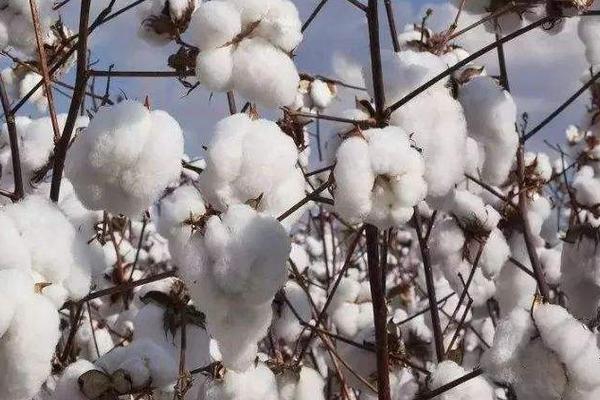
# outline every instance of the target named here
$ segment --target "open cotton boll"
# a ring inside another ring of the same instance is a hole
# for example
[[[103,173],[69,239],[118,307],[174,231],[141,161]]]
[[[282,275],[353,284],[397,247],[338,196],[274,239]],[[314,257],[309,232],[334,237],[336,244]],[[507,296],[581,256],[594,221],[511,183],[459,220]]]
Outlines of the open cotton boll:
[[[194,185],[182,185],[160,201],[158,208],[157,230],[164,238],[168,239],[169,252],[173,260],[177,265],[181,264],[185,256],[185,250],[188,242],[193,232],[192,221],[198,221],[206,212],[206,207],[199,191]]]
[[[149,339],[159,345],[175,360],[179,360],[181,345],[181,329],[177,329],[175,336],[172,336],[170,332],[166,332],[164,324],[165,309],[152,303],[149,303],[141,308],[133,320],[134,330],[133,336],[134,340]],[[185,356],[186,369],[190,370],[210,363],[209,350],[209,339],[208,335],[204,329],[194,324],[188,323],[186,326],[186,358]]]
[[[412,148],[405,132],[395,126],[381,129],[371,129],[363,132],[363,137],[354,136],[345,140],[338,150],[334,175],[336,180],[335,209],[340,215],[351,223],[368,222],[384,229],[407,222],[412,216],[414,206],[426,196],[427,186],[423,178],[425,166],[422,158],[418,151]]]
[[[589,64],[593,66],[600,64],[600,16],[588,16],[579,19],[578,26],[578,36],[585,46],[585,55]]]
[[[60,336],[59,327],[59,317],[55,307],[47,298],[34,292],[34,282],[26,272],[15,270],[0,270],[0,297],[2,304],[0,311],[0,397],[4,400],[24,400],[32,398],[39,390],[51,373],[51,361]]]
[[[169,43],[181,33],[187,29],[190,18],[197,6],[200,0],[153,0],[151,1],[142,3],[140,7],[137,7],[137,13],[141,21],[140,28],[138,34],[149,43],[159,46],[165,45]]]
[[[86,372],[97,369],[92,363],[84,359],[80,359],[69,365],[65,370],[58,381],[54,390],[50,396],[50,400],[88,400],[81,391],[78,382],[79,377]]]
[[[154,387],[161,387],[174,382],[177,378],[178,369],[176,360],[169,355],[165,349],[150,339],[135,340],[127,346],[123,347],[118,347],[103,356],[96,361],[96,366],[108,373],[111,374],[120,369],[127,373],[131,379],[133,388],[140,388],[150,383]]]
[[[204,400],[278,400],[279,398],[276,378],[269,368],[264,363],[260,363],[241,373],[229,370],[225,372],[225,377],[221,380],[211,380],[205,385]]]
[[[429,89],[404,105],[392,114],[390,120],[391,124],[401,127],[405,132],[410,132],[412,140],[421,151],[425,161],[425,176],[428,186],[428,197],[441,197],[445,195],[458,183],[463,180],[466,160],[466,145],[467,131],[465,118],[461,106],[450,94],[446,88],[442,87],[441,89]],[[427,114],[427,118],[422,117]]]
[[[500,272],[503,266],[507,261],[510,255],[510,248],[503,233],[495,227],[490,233],[487,238],[479,261],[479,265],[485,277],[489,279],[494,279]]]
[[[536,330],[528,310],[516,309],[501,320],[497,327],[492,347],[486,351],[481,361],[481,365],[486,374],[492,379],[512,385],[519,399],[531,400],[542,399],[562,399],[567,381],[563,367],[558,357],[544,346],[541,339],[535,335]],[[543,364],[544,368],[540,368]]]
[[[29,2],[21,0],[8,0],[3,2],[0,12],[0,24],[5,26],[5,38],[0,44],[4,44],[3,49],[6,45],[14,47],[27,54],[31,54],[35,52],[36,48],[36,39],[31,14]],[[44,37],[48,31],[53,18],[52,9],[53,4],[51,0],[37,0],[36,3],[40,21],[41,36]]]
[[[217,209],[223,211],[230,205],[261,199],[258,203],[258,209],[276,217],[304,197],[304,180],[296,166],[298,156],[298,152],[292,139],[284,133],[275,123],[265,120],[252,120],[247,114],[237,114],[222,120],[216,125],[214,134],[208,146],[207,166],[200,178],[200,187],[207,202]]]
[[[463,225],[475,225],[480,229],[487,231],[493,230],[497,225],[501,217],[497,211],[492,206],[486,206],[480,197],[466,190],[455,190],[452,194],[449,203],[450,212],[458,218]]]
[[[204,232],[197,231],[189,244],[186,260],[182,263],[180,271],[189,289],[192,299],[206,315],[208,329],[211,335],[218,341],[225,366],[243,371],[255,358],[257,349],[256,344],[266,333],[271,321],[271,302],[275,294],[283,285],[287,278],[286,262],[290,249],[290,241],[284,228],[274,218],[258,213],[247,205],[231,205],[221,217],[211,216],[206,223]]]
[[[109,107],[101,108],[85,131],[71,147],[65,167],[66,174],[72,183],[78,196],[87,208],[97,210],[105,210],[115,213],[135,217],[154,203],[168,185],[177,179],[181,172],[181,160],[183,156],[183,134],[179,125],[170,115],[163,111],[149,111],[140,103],[128,100]]]
[[[67,298],[77,300],[86,295],[89,290],[91,279],[91,260],[90,249],[58,207],[47,199],[36,195],[30,195],[23,201],[5,207],[0,214],[12,222],[5,225],[12,236],[0,237],[3,242],[0,247],[8,246],[26,258],[13,264],[10,256],[0,256],[0,269],[19,269],[33,273],[38,273],[43,282],[52,284],[42,291],[52,297],[53,290],[58,290],[63,295],[53,298],[59,308]]]
[[[483,165],[482,176],[486,181],[494,185],[503,183],[511,169],[518,144],[518,134],[515,128],[517,113],[517,108],[510,94],[501,88],[493,78],[486,76],[478,76],[459,88],[459,95],[458,99],[463,107],[468,126],[469,134],[483,145],[485,150],[485,160]]]
[[[305,292],[296,282],[289,280],[285,285],[283,289],[287,300],[292,304],[293,311],[286,302],[281,307],[279,314],[274,321],[272,329],[275,336],[280,338],[289,343],[294,343],[304,329],[298,320],[297,314],[304,322],[309,322],[311,318],[311,306],[308,298]]]
[[[302,26],[298,11],[294,3],[288,0],[269,0],[265,2],[266,10],[259,18],[260,23],[252,34],[259,36],[267,40],[275,46],[288,53],[292,51],[299,45],[303,38],[301,30]],[[241,2],[237,1],[238,5]]]
[[[241,32],[242,28],[241,15],[237,8],[233,4],[223,1],[209,1],[201,4],[197,9],[192,16],[189,27],[190,43],[199,48],[200,52],[221,47],[230,41]]]
[[[298,374],[290,371],[278,376],[277,380],[279,391],[279,400],[324,400],[325,398],[324,392],[325,382],[323,378],[318,372],[311,368],[303,366]]]
[[[547,282],[551,285],[559,285],[561,278],[561,267],[562,247],[559,246],[558,248],[542,249],[539,252],[540,262],[544,272],[544,276]]]
[[[598,348],[596,335],[590,331],[580,322],[573,317],[562,306],[547,304],[534,307],[533,316],[536,326],[545,345],[555,354],[565,366],[569,376],[569,386],[578,391],[589,391],[600,386],[600,377],[596,372],[600,367],[600,352]]]
[[[536,280],[515,266],[512,262],[508,261],[504,266],[495,281],[497,290],[495,296],[499,303],[501,315],[506,315],[516,308],[530,309],[537,287]],[[530,259],[526,247],[523,235],[515,232],[511,236],[508,241],[512,257],[529,269],[532,270]]]
[[[584,205],[593,206],[600,203],[600,179],[596,178],[592,167],[588,166],[583,166],[576,174],[572,184],[575,194],[576,199],[579,203]]]
[[[434,224],[432,229],[430,238],[431,242],[431,256],[434,264],[459,261],[462,257],[462,250],[465,243],[465,237],[462,229],[458,226],[454,220],[449,217]]]
[[[567,296],[570,311],[577,317],[586,320],[596,319],[598,306],[600,303],[600,254],[595,239],[583,236],[572,243],[565,242],[563,245],[560,271],[561,277],[561,288]]]
[[[479,376],[445,392],[437,397],[440,400],[495,400],[494,392],[492,387],[483,377]],[[435,389],[459,378],[465,375],[466,371],[459,365],[452,361],[444,361],[437,365],[430,378],[430,385],[431,389]]]
[[[238,46],[234,54],[233,76],[234,88],[241,96],[262,106],[269,108],[275,108],[293,104],[296,98],[297,89],[300,79],[295,65],[288,55],[265,40],[257,37],[243,40]]]
[[[199,53],[196,60],[196,74],[200,83],[204,85],[207,89],[220,92],[229,90],[233,88],[233,49],[229,46],[206,50]]]

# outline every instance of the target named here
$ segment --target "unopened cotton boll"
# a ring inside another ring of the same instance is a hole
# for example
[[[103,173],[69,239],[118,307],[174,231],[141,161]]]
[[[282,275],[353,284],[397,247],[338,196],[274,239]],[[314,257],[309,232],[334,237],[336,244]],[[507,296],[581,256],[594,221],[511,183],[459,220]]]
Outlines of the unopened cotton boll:
[[[59,327],[59,317],[55,307],[47,298],[35,292],[34,287],[35,282],[26,272],[15,270],[0,270],[0,299],[2,303],[0,310],[0,397],[4,400],[24,400],[32,398],[39,390],[51,373],[51,361],[60,336]]]
[[[585,55],[589,64],[593,66],[600,64],[600,16],[588,16],[580,18],[578,25],[578,36],[585,46]]]
[[[275,123],[265,120],[252,120],[247,114],[237,114],[219,121],[212,139],[208,146],[207,166],[200,178],[200,187],[207,202],[217,209],[223,211],[230,205],[245,203],[251,200],[257,201],[259,210],[276,217],[300,200],[304,195],[304,180],[301,171],[296,167],[298,152],[292,139],[283,132]]]
[[[72,146],[65,167],[66,174],[72,183],[78,196],[86,207],[95,210],[105,210],[115,213],[135,217],[153,204],[169,184],[178,178],[182,170],[181,161],[183,154],[183,133],[178,123],[170,115],[163,111],[149,111],[140,103],[128,100],[109,107],[101,108],[85,131]]]
[[[494,185],[503,183],[511,169],[518,144],[518,134],[515,128],[517,113],[516,105],[508,92],[502,89],[493,78],[486,76],[478,76],[459,88],[459,100],[463,107],[468,126],[469,134],[484,146],[485,152],[485,160],[483,165],[482,176],[484,180]]]
[[[425,166],[422,158],[418,151],[412,148],[406,134],[398,127],[388,127],[381,129],[371,129],[363,132],[363,137],[354,136],[345,140],[338,150],[334,175],[336,180],[335,209],[342,217],[352,223],[369,222],[383,230],[406,222],[413,216],[413,207],[424,198],[427,192],[427,185],[423,177]]]

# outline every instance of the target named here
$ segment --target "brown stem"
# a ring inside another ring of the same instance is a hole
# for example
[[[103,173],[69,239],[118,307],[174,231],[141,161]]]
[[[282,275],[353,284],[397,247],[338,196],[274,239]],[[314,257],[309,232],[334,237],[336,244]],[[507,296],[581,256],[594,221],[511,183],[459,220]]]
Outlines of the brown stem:
[[[79,28],[79,37],[77,45],[77,62],[75,87],[72,99],[62,135],[55,148],[54,153],[54,161],[50,195],[52,201],[57,202],[59,199],[62,176],[66,155],[78,115],[78,112],[84,98],[88,76],[87,71],[87,52],[88,26],[91,0],[82,0],[81,5]]]
[[[438,388],[427,392],[422,394],[415,397],[415,400],[428,400],[433,398],[454,388],[462,384],[483,374],[483,371],[479,368],[477,368],[471,372],[466,374],[461,377]]]
[[[400,52],[400,46],[396,26],[393,8],[391,0],[384,0],[387,16],[388,23],[391,37],[394,51],[396,52]]]
[[[46,95],[54,136],[55,143],[60,139],[60,130],[57,119],[52,90],[51,78],[48,69],[46,53],[41,35],[42,35],[42,31],[39,14],[35,0],[29,0],[32,19],[36,41],[40,63],[40,68],[42,73],[44,90]]]
[[[528,202],[527,195],[527,191],[522,189],[524,182],[525,169],[524,154],[524,147],[520,143],[517,154],[517,163],[519,179],[519,205],[523,228],[523,234],[528,254],[532,265],[533,273],[538,284],[539,291],[544,301],[550,301],[548,283],[545,281],[539,258],[534,243],[534,237],[529,219],[527,216],[527,206]]]
[[[438,362],[443,361],[445,352],[444,353],[443,336],[437,303],[434,279],[428,244],[424,239],[421,224],[418,208],[415,207],[414,214],[414,223],[421,252],[426,282],[427,293],[429,304],[429,309],[432,323],[436,353]]]
[[[305,31],[310,25],[321,10],[327,2],[329,0],[321,0],[321,1],[316,7],[310,15],[304,24],[302,25],[301,32],[305,32]]]
[[[379,260],[378,230],[374,225],[366,224],[366,237],[368,264],[369,278],[373,308],[375,329],[377,368],[378,400],[390,400],[389,365],[388,343],[387,322],[387,307],[381,267]]]
[[[9,99],[8,99],[4,82],[0,75],[0,98],[5,116],[9,138],[13,171],[14,185],[13,199],[16,200],[23,198],[24,194],[24,189],[23,182],[20,159],[19,145],[15,119],[14,114],[10,109]]]
[[[136,287],[140,286],[172,277],[176,275],[175,271],[170,271],[162,273],[135,281],[131,281],[120,285],[105,289],[90,293],[85,297],[77,302],[82,303],[88,301],[98,298],[128,291]]]

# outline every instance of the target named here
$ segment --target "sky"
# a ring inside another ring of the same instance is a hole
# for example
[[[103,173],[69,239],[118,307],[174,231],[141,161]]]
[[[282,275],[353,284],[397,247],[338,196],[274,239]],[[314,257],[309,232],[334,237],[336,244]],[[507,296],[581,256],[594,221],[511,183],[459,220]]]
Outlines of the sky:
[[[582,84],[580,80],[587,68],[582,44],[577,39],[577,19],[569,19],[562,33],[551,35],[538,29],[505,45],[510,86],[520,112],[528,112],[531,127],[542,119],[562,102]],[[153,108],[166,110],[179,121],[185,131],[187,152],[191,157],[201,156],[203,146],[208,143],[214,123],[229,114],[225,94],[213,94],[200,88],[186,96],[187,90],[175,78],[113,78],[112,92],[116,94],[122,90],[130,98],[144,99],[148,95]],[[343,54],[361,63],[368,61],[368,35],[364,14],[345,0],[329,0],[306,33],[303,42],[297,50],[295,61],[300,71],[334,77],[332,61],[334,53]],[[96,69],[106,69],[113,63],[116,70],[168,70],[167,57],[178,49],[176,44],[160,47],[151,46],[137,36],[139,19],[133,9],[103,26],[91,36],[92,59],[97,60]],[[455,17],[456,9],[446,2],[406,1],[392,0],[398,28],[401,32],[404,25],[420,21],[427,7],[434,11],[427,25],[435,31],[446,29]],[[567,126],[580,120],[584,113],[587,96],[582,98],[542,131],[528,144],[531,149],[553,151],[544,145],[543,140],[561,144]],[[493,41],[493,36],[477,29],[458,42],[472,52]],[[66,24],[76,28],[79,2],[74,0],[61,11]],[[302,20],[306,19],[320,0],[292,0],[298,7]],[[479,65],[485,65],[490,74],[497,74],[497,59],[494,51],[479,60]],[[383,50],[392,48],[386,17],[381,14],[381,33]],[[95,15],[109,0],[92,0]],[[59,99],[58,107],[62,112],[67,109],[67,100],[56,94]],[[115,10],[125,6],[134,0],[116,0]],[[460,25],[466,26],[471,20],[462,17]],[[102,78],[97,81],[98,88],[103,88],[104,82]],[[62,79],[66,81],[73,81],[72,73]]]

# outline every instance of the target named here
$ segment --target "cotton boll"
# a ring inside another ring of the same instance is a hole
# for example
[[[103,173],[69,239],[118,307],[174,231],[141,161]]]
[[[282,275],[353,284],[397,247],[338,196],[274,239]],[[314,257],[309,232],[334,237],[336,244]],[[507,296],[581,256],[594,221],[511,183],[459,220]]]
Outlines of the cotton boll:
[[[600,17],[596,16],[588,16],[579,19],[578,28],[578,36],[585,46],[585,55],[587,60],[590,65],[594,66],[600,63]]]
[[[168,239],[169,251],[175,263],[180,265],[185,257],[186,246],[193,232],[191,221],[198,221],[206,213],[206,208],[200,192],[193,185],[182,185],[176,189],[169,195],[160,201],[158,209],[159,214],[157,224],[157,231],[164,237]]]
[[[0,281],[15,286],[7,290],[7,285],[2,285],[2,293],[10,295],[12,290],[19,294],[12,298],[15,306],[13,315],[7,328],[7,319],[0,313],[0,325],[5,325],[6,330],[0,331],[0,398],[8,400],[21,400],[30,398],[34,396],[51,373],[51,360],[60,336],[59,329],[59,317],[54,305],[46,298],[34,292],[34,283],[24,272],[13,270],[2,270],[0,274]],[[3,301],[3,308],[8,305]]]
[[[318,372],[311,368],[303,367],[297,375],[292,372],[287,372],[278,376],[279,398],[281,400],[325,400],[324,391],[325,382],[323,378]]]
[[[328,107],[335,96],[335,92],[333,92],[329,84],[318,79],[316,79],[311,83],[310,90],[310,96],[313,103],[316,107],[320,109],[324,109]]]
[[[569,374],[569,385],[580,391],[588,391],[600,386],[600,378],[595,372],[600,366],[600,352],[597,346],[597,337],[563,308],[557,305],[544,304],[534,308],[533,317],[543,342],[555,354],[559,357]]]
[[[458,183],[464,179],[466,135],[466,121],[459,103],[451,97],[446,88],[441,89],[429,89],[410,101],[392,114],[390,121],[392,125],[400,126],[405,132],[411,132],[411,138],[422,153],[425,163],[425,177],[428,187],[428,197],[443,197]],[[427,114],[427,118],[422,117]]]
[[[198,47],[201,53],[210,49],[214,50],[224,45],[232,40],[237,35],[241,32],[242,26],[241,15],[237,8],[229,2],[221,1],[216,1],[212,2],[203,2],[197,9],[192,16],[189,28],[190,38],[190,43]]]
[[[181,273],[188,287],[193,300],[206,315],[209,333],[218,341],[225,365],[236,370],[244,370],[255,359],[257,348],[256,343],[265,335],[271,322],[271,301],[276,292],[283,286],[287,277],[286,262],[290,249],[290,241],[283,227],[273,218],[259,214],[248,206],[242,205],[232,205],[220,218],[215,216],[209,218],[203,232],[197,231],[192,238],[186,258],[181,267]]]
[[[364,137],[350,137],[343,142],[337,153],[337,161],[334,171],[336,181],[335,208],[339,214],[353,223],[365,221],[384,229],[407,222],[412,216],[414,206],[426,196],[427,186],[423,178],[424,170],[423,160],[418,152],[412,148],[405,133],[397,127],[388,127],[383,129],[371,129],[363,133]]]
[[[294,50],[302,40],[303,36],[301,32],[302,25],[297,8],[294,3],[288,0],[279,0],[275,1],[270,1],[266,12],[259,17],[260,22],[253,34],[265,38],[275,46],[286,52],[290,52]]]
[[[78,378],[86,372],[96,369],[94,365],[88,361],[83,359],[80,359],[66,368],[58,381],[55,389],[51,395],[50,400],[88,400],[81,391],[78,382]]]
[[[539,253],[540,262],[544,272],[544,276],[547,282],[551,285],[559,285],[561,278],[561,248],[553,248],[551,249],[542,249]]]
[[[463,247],[465,243],[465,237],[462,230],[453,219],[448,218],[438,222],[433,226],[430,239],[431,241],[431,255],[433,263],[442,263],[447,262],[449,257],[458,257],[458,253],[462,252]]]
[[[227,371],[224,376],[223,380],[215,380],[209,381],[206,385],[204,396],[204,400],[278,400],[278,389],[276,380],[274,375],[268,367],[261,363],[250,368],[244,372]]]
[[[89,291],[91,276],[91,256],[88,247],[76,233],[74,228],[68,220],[55,204],[46,199],[39,196],[31,195],[21,202],[5,207],[1,213],[12,220],[12,224],[19,234],[12,236],[6,244],[19,251],[20,244],[16,244],[20,239],[28,251],[28,261],[11,264],[8,260],[1,263],[0,268],[21,269],[31,268],[30,272],[38,273],[45,283],[51,283],[53,287],[48,287],[43,291],[55,289],[64,294],[64,298],[55,298],[59,307],[68,298],[76,300],[86,295]],[[9,230],[11,224],[6,224]]]
[[[160,387],[171,383],[175,381],[177,377],[177,362],[160,346],[150,339],[141,339],[132,342],[131,344],[125,347],[118,347],[97,360],[96,365],[103,370],[111,374],[120,369],[124,370],[131,377],[133,388],[141,388],[149,382],[154,386]]]
[[[293,311],[286,302],[282,307],[279,315],[275,321],[272,328],[275,335],[289,343],[295,342],[304,328],[298,320],[296,313],[304,322],[309,322],[311,318],[311,306],[308,298],[306,294],[296,282],[289,280],[283,288],[287,300],[292,304]]]
[[[496,280],[496,298],[499,303],[501,315],[506,315],[516,308],[530,309],[537,286],[535,279],[519,269],[510,261],[505,264]],[[509,240],[509,244],[512,256],[519,262],[531,270],[531,265],[530,261],[522,234],[518,233],[513,233]]]
[[[297,89],[300,79],[294,64],[287,54],[271,45],[263,39],[259,38],[242,40],[234,54],[233,78],[235,90],[242,96],[267,108],[275,108],[294,104]]]
[[[470,380],[464,383],[459,386],[449,390],[438,396],[439,400],[491,400],[495,399],[494,393],[491,385],[485,379],[480,376]],[[430,378],[430,387],[434,389],[453,381],[463,376],[467,373],[463,368],[452,361],[445,361],[437,365]]]
[[[234,63],[233,54],[233,49],[229,46],[201,51],[196,58],[196,74],[200,83],[204,85],[209,90],[221,92],[230,90],[233,86],[233,67]]]
[[[576,174],[572,184],[572,186],[575,192],[575,198],[580,204],[592,206],[600,203],[600,180],[595,177],[593,169],[589,166],[583,166]]]
[[[510,255],[510,249],[506,240],[503,234],[499,229],[495,228],[490,233],[486,240],[479,262],[479,264],[485,277],[489,279],[495,278],[500,272],[503,266],[507,261]]]
[[[217,124],[213,138],[208,147],[207,167],[201,177],[200,185],[205,197],[212,206],[223,211],[228,205],[242,203],[260,198],[265,198],[265,202],[259,201],[259,208],[274,216],[279,216],[282,208],[287,209],[303,197],[304,185],[297,180],[296,164],[298,153],[292,139],[283,133],[276,124],[265,120],[251,120],[246,114],[238,114],[224,119]],[[285,193],[277,192],[282,185],[288,186]],[[297,195],[302,192],[301,197],[288,198],[290,193]],[[274,208],[265,207],[266,202]]]
[[[480,76],[474,78],[464,85],[460,87],[458,99],[463,107],[470,135],[480,142],[485,147],[485,160],[483,165],[482,176],[488,182],[494,185],[502,184],[510,171],[518,143],[518,135],[515,128],[517,113],[516,105],[509,93],[501,88],[492,77]]]
[[[113,106],[101,108],[84,133],[75,142],[70,150],[66,165],[66,173],[84,205],[91,209],[101,209],[134,217],[147,208],[158,199],[164,189],[180,175],[183,152],[183,137],[181,129],[176,121],[163,111],[148,111],[142,104],[132,101],[125,101]]]
[[[600,301],[600,253],[598,253],[595,240],[584,236],[572,243],[564,243],[562,251],[560,275],[561,273],[561,287],[567,296],[568,300],[569,308],[574,315],[585,320],[590,320],[596,317],[597,313],[597,308]]]
[[[181,329],[177,329],[175,335],[173,336],[165,331],[164,323],[165,309],[154,304],[150,303],[141,308],[133,320],[134,330],[133,340],[149,339],[159,345],[175,360],[179,360],[181,340]],[[188,322],[186,325],[186,369],[190,370],[199,366],[210,364],[209,349],[209,337],[204,329]]]

